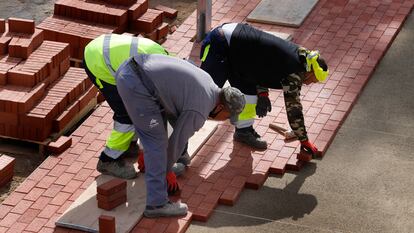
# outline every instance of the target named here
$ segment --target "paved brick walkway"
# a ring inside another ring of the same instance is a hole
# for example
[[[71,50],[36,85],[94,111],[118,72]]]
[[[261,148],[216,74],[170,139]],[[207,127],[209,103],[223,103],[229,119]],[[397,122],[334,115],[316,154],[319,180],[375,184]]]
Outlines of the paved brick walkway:
[[[380,1],[356,0],[347,1],[339,0],[321,0],[301,27],[296,29],[262,24],[252,24],[262,29],[293,34],[293,41],[311,49],[319,49],[328,62],[331,74],[326,83],[304,87],[302,93],[306,124],[311,138],[324,153],[349,112],[370,76],[387,49],[414,5],[414,0],[397,1],[385,0]],[[232,141],[233,128],[227,123],[223,123],[209,140],[196,155],[184,177],[179,180],[183,188],[180,199],[190,206],[191,213],[182,218],[142,219],[131,232],[184,232],[192,220],[206,221],[217,204],[233,205],[244,188],[259,188],[267,178],[269,173],[283,174],[286,169],[299,170],[302,164],[297,161],[298,142],[285,143],[281,137],[267,127],[272,122],[287,126],[283,98],[281,91],[272,91],[273,110],[268,116],[255,122],[256,128],[270,144],[269,149],[264,152],[252,151],[247,147]],[[112,115],[108,106],[103,104],[72,134],[73,146],[58,157],[49,157],[0,206],[0,232],[77,232],[53,226],[54,222],[91,183],[99,173],[95,171],[98,155],[112,126]],[[190,41],[195,34],[195,12],[164,43],[168,50],[182,57],[190,57],[197,62],[200,45]],[[227,21],[242,22],[259,1],[240,0],[236,1],[216,0],[213,6],[213,27]]]

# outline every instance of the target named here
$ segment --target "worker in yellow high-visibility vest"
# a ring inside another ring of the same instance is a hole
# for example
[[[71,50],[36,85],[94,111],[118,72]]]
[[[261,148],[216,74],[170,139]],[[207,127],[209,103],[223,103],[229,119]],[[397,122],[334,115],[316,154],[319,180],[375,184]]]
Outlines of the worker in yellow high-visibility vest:
[[[111,108],[114,114],[113,118],[114,122],[113,129],[106,143],[105,149],[101,153],[97,166],[97,170],[102,173],[112,175],[120,178],[129,179],[135,178],[137,174],[132,164],[125,161],[124,158],[131,156],[138,156],[137,134],[130,118],[121,99],[117,90],[115,79],[115,74],[120,65],[129,58],[138,54],[159,54],[168,55],[168,53],[162,46],[151,40],[146,38],[140,38],[128,35],[108,34],[100,36],[93,40],[85,47],[84,58],[84,62],[85,70],[95,86],[97,86]],[[185,150],[179,163],[174,164],[173,170],[178,176],[182,173],[190,158]],[[143,163],[139,165],[143,168]]]

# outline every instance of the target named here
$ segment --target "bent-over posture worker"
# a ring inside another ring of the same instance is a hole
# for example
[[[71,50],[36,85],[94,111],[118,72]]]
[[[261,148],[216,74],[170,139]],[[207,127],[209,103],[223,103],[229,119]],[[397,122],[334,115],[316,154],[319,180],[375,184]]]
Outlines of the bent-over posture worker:
[[[285,103],[288,119],[290,126],[300,141],[302,146],[312,153],[316,153],[317,149],[309,140],[306,131],[300,98],[301,85],[325,81],[328,74],[328,68],[318,51],[310,51],[297,45],[265,32],[246,24],[228,23],[216,28],[209,33],[203,41],[200,56],[202,62],[201,68],[210,74],[216,84],[221,88],[227,79],[231,85],[241,90],[246,96],[246,104],[245,108],[235,121],[235,128],[234,139],[258,149],[267,149],[267,144],[253,128],[254,116],[265,117],[271,110],[271,102],[268,96],[268,88],[283,89]]]
[[[105,148],[101,153],[97,166],[97,170],[102,173],[126,179],[131,179],[136,177],[136,172],[132,163],[125,162],[124,157],[136,157],[138,153],[137,136],[133,124],[117,91],[115,79],[115,73],[120,65],[129,58],[138,54],[169,54],[163,47],[152,40],[125,35],[111,34],[105,34],[91,41],[85,48],[84,56],[85,70],[95,86],[99,88],[113,112],[113,117],[114,123],[112,132],[106,142]],[[178,163],[174,165],[174,170],[178,175],[184,171],[184,166],[190,161],[186,149],[183,154],[187,156],[182,158],[184,165]],[[141,157],[139,162],[143,163]],[[143,168],[142,163],[139,168]]]
[[[187,213],[187,205],[180,203],[171,203],[168,198],[167,191],[167,183],[165,177],[170,175],[172,166],[186,146],[190,137],[201,128],[209,117],[216,120],[224,120],[232,116],[236,116],[243,110],[245,103],[244,95],[238,89],[231,87],[221,89],[217,86],[206,72],[186,61],[173,57],[155,54],[141,54],[129,59],[121,65],[116,75],[117,88],[134,125],[144,149],[145,167],[145,179],[147,191],[147,205],[143,215],[150,217],[181,215]],[[174,121],[172,135],[168,138],[166,126],[166,121],[171,119]]]

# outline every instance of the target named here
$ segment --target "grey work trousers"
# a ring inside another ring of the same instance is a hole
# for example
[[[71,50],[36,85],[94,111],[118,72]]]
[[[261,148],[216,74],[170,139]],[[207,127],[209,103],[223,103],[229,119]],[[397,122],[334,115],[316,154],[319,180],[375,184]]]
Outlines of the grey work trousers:
[[[141,75],[135,61],[130,58],[125,62],[117,72],[116,79],[118,91],[123,101],[129,115],[138,133],[138,136],[144,148],[145,170],[145,178],[147,193],[146,205],[151,206],[161,206],[168,202],[168,198],[166,177],[168,157],[167,155],[168,139],[168,135],[166,127],[166,118],[162,107],[156,97],[156,90],[151,81]]]

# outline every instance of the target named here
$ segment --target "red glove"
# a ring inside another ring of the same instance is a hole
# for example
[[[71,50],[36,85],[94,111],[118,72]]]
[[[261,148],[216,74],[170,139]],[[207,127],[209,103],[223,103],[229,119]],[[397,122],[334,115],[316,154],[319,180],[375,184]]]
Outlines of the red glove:
[[[167,184],[167,190],[169,195],[173,195],[180,190],[179,185],[177,181],[176,176],[174,172],[170,171],[171,172],[168,172],[166,176]]]
[[[267,115],[267,112],[271,112],[272,108],[271,102],[268,96],[269,96],[268,92],[262,92],[258,94],[258,97],[256,107],[256,113],[259,118],[261,118]]]
[[[144,158],[144,154],[142,150],[139,150],[138,155],[138,169],[139,169],[141,173],[145,173],[145,167]]]
[[[304,141],[302,141],[301,144],[301,150],[303,150],[308,153],[312,155],[312,158],[315,158],[319,152],[315,145],[308,140]]]

